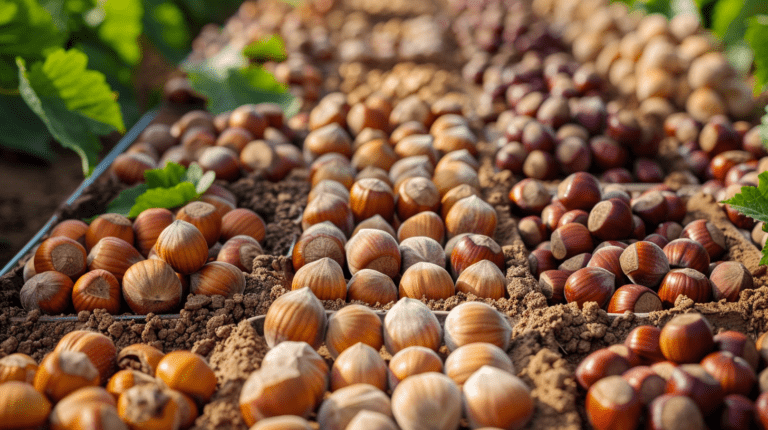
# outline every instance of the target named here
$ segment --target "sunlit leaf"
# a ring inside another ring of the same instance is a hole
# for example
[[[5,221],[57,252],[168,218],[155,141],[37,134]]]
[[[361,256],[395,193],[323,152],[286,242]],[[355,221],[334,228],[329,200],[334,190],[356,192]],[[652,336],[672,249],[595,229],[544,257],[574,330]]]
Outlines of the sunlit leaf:
[[[754,71],[755,83],[755,92],[760,92],[764,90],[768,84],[768,15],[759,15],[749,19],[745,37],[754,54],[754,59],[755,67]]]
[[[262,63],[269,61],[281,62],[286,60],[287,56],[283,40],[279,35],[272,35],[272,36],[252,43],[243,49],[243,54],[250,59],[257,62]]]

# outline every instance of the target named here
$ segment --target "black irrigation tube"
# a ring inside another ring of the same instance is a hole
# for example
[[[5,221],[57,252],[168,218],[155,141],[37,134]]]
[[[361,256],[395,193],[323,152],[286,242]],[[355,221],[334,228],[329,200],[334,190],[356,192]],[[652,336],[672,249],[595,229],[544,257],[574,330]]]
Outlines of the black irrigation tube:
[[[151,110],[143,115],[135,125],[122,137],[118,143],[96,167],[90,176],[83,181],[80,185],[69,197],[64,204],[69,205],[73,204],[75,200],[79,198],[85,189],[96,181],[103,173],[107,171],[116,157],[122,153],[131,145],[158,114],[158,110]],[[0,270],[0,277],[9,272],[40,240],[59,220],[59,216],[54,214],[26,245]]]

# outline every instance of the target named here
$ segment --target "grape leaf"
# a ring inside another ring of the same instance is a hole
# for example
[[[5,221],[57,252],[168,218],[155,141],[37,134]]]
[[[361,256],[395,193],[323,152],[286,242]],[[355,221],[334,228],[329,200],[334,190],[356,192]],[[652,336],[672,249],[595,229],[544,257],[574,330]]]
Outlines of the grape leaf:
[[[759,15],[749,19],[747,29],[744,38],[749,44],[754,54],[754,58],[755,68],[754,72],[755,82],[755,92],[760,93],[768,84],[768,15]]]
[[[0,0],[0,87],[8,89],[17,87],[19,79],[14,59],[19,56],[32,60],[42,60],[45,55],[62,46],[65,40],[66,34],[59,31],[50,14],[34,0]]]
[[[78,153],[82,159],[84,175],[89,175],[96,163],[101,146],[97,136],[107,134],[115,130],[123,133],[125,129],[119,107],[110,88],[105,81],[104,75],[98,72],[86,69],[87,57],[81,52],[73,49],[68,51],[58,50],[48,55],[44,62],[36,62],[27,70],[26,62],[20,57],[16,61],[19,68],[20,92],[26,103],[40,118],[54,137],[64,146]]]
[[[275,34],[270,37],[252,43],[244,48],[243,53],[246,57],[259,63],[263,63],[268,61],[283,62],[287,57],[283,40],[280,36]]]

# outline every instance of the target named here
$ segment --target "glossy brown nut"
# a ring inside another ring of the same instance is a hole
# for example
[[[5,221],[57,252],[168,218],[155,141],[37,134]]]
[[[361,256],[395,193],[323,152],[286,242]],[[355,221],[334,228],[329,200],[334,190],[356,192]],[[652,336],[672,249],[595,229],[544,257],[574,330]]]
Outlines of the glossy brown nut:
[[[476,188],[467,184],[462,184],[453,188],[443,195],[440,205],[440,214],[444,219],[454,204],[466,197],[472,196],[473,195],[480,196],[480,191]]]
[[[701,366],[718,381],[723,391],[724,395],[735,394],[741,394],[748,397],[757,381],[755,372],[746,360],[731,353],[726,351],[717,351],[709,354],[701,360]]]
[[[96,269],[86,273],[75,282],[72,292],[72,300],[76,313],[84,310],[91,311],[98,309],[104,309],[109,313],[114,315],[119,312],[121,300],[121,289],[118,281],[115,276],[106,270]]]
[[[338,162],[334,162],[318,166],[312,173],[310,177],[312,186],[323,180],[334,180],[341,183],[347,188],[351,188],[355,180],[356,170],[347,162],[342,163]],[[332,153],[334,155],[338,155],[340,154]]]
[[[146,258],[154,245],[163,229],[164,229],[173,222],[175,218],[173,214],[170,210],[163,208],[151,208],[143,211],[137,216],[133,224],[136,249]]]
[[[727,261],[719,264],[713,269],[709,279],[712,287],[713,299],[717,301],[724,299],[729,302],[733,302],[738,300],[740,292],[746,289],[752,289],[754,286],[753,276],[742,263],[734,261]]]
[[[647,193],[633,200],[631,206],[632,212],[643,220],[646,226],[653,226],[653,228],[662,222],[667,221],[667,216],[668,210],[667,203],[663,196],[659,193],[654,192],[650,193]]]
[[[324,257],[330,257],[343,266],[346,261],[344,247],[346,243],[346,238],[344,234],[340,229],[330,222],[326,221],[312,226],[304,231],[294,246],[292,254],[292,261],[294,269],[296,270],[305,264]]]
[[[686,268],[684,269],[674,269],[667,274],[662,281],[659,287],[658,293],[665,307],[669,308],[674,306],[677,299],[680,295],[685,295],[696,303],[703,303],[711,300],[712,288],[706,276],[695,270]]]
[[[37,362],[26,354],[20,353],[13,353],[0,359],[0,384],[11,381],[16,381],[25,382],[29,384],[33,383],[34,377],[38,367]]]
[[[176,220],[161,232],[154,248],[157,254],[162,260],[166,262],[176,271],[183,274],[190,274],[200,269],[206,262],[208,258],[208,249],[206,241],[201,232],[194,225],[182,220]]]
[[[48,353],[41,362],[35,377],[33,385],[37,391],[43,394],[54,402],[58,401],[80,388],[99,385],[100,375],[98,370],[84,352],[68,350],[55,351]]]
[[[49,237],[63,236],[68,237],[76,241],[85,247],[85,235],[88,229],[88,224],[80,220],[72,219],[60,221],[51,231]]]
[[[549,180],[554,178],[557,174],[558,169],[556,160],[550,153],[539,150],[533,150],[526,158],[523,167],[523,172],[527,177],[542,180]]]
[[[550,239],[552,248],[552,253],[555,258],[562,260],[586,252],[590,252],[594,249],[592,238],[586,226],[576,223],[570,223],[557,228],[552,234]]]
[[[355,152],[351,160],[352,167],[358,170],[362,170],[369,167],[377,167],[388,171],[397,160],[397,156],[388,142],[382,138],[372,140],[361,145]]]
[[[505,264],[504,255],[501,247],[490,237],[478,234],[469,234],[460,238],[455,245],[450,255],[451,268],[454,276],[457,277],[467,268],[477,262],[486,259],[497,265],[502,272],[505,273]]]
[[[157,365],[165,354],[157,348],[144,344],[134,344],[122,348],[117,356],[117,366],[121,369],[129,369],[136,370],[154,377]]]
[[[655,287],[669,271],[669,264],[666,256],[660,247],[654,243],[641,241],[629,245],[622,253],[620,259],[620,264],[625,275],[634,283],[650,287]]]
[[[567,211],[563,205],[559,201],[555,201],[543,208],[541,212],[541,217],[542,221],[547,228],[551,231],[555,230],[559,225],[559,220]]]
[[[639,395],[630,384],[619,376],[610,376],[595,383],[589,390],[587,394],[586,404],[587,416],[592,426],[597,430],[604,430],[616,428],[632,428],[636,426],[643,409],[643,404]]]
[[[482,260],[465,269],[457,279],[455,287],[457,292],[470,293],[482,298],[500,299],[505,296],[506,288],[506,279],[500,269],[494,264],[487,260]]]
[[[110,168],[113,175],[122,182],[131,185],[144,181],[144,172],[157,167],[155,160],[149,155],[143,153],[127,152],[117,156],[114,160]]]
[[[497,222],[496,210],[490,205],[477,196],[469,196],[455,203],[448,213],[445,219],[446,232],[451,237],[464,233],[474,233],[488,236],[492,236],[495,231]]]
[[[565,303],[564,291],[566,282],[572,272],[564,270],[548,270],[543,272],[539,276],[539,286],[542,293],[548,300],[551,305]]]
[[[635,390],[639,395],[643,405],[648,405],[656,398],[664,394],[666,389],[666,380],[660,376],[648,366],[638,366],[630,369],[621,375]]]
[[[252,210],[244,208],[240,208],[230,211],[222,217],[221,231],[220,240],[225,242],[233,237],[240,235],[245,235],[250,236],[260,242],[264,240],[266,233],[266,226],[262,218]],[[311,223],[316,225],[316,222]]]
[[[662,310],[662,302],[658,295],[652,290],[646,287],[635,284],[627,284],[617,289],[611,298],[607,310],[610,313],[623,313],[627,311],[635,313],[642,313]]]
[[[727,351],[744,359],[754,371],[758,371],[759,357],[755,345],[747,336],[742,333],[735,331],[724,331],[714,336],[715,349],[719,351]]]
[[[724,397],[722,405],[717,412],[715,417],[722,430],[734,430],[754,427],[755,413],[756,409],[754,404],[748,397],[737,394],[731,394]]]
[[[225,262],[215,261],[206,264],[198,271],[190,275],[189,282],[189,291],[193,294],[207,295],[209,296],[220,295],[230,299],[236,294],[242,294],[245,287],[245,278],[242,271],[233,265]]]
[[[557,198],[568,210],[579,209],[586,211],[590,211],[594,205],[598,203],[601,199],[602,195],[597,178],[588,173],[582,172],[578,172],[570,175],[558,185]]]
[[[709,255],[701,244],[690,239],[676,239],[667,244],[662,250],[667,257],[669,262],[670,268],[688,268],[696,270],[701,273],[708,274],[710,261]]]
[[[594,206],[590,212],[587,225],[590,232],[594,237],[604,240],[618,240],[625,239],[631,236],[632,232],[632,213],[630,207],[624,201],[617,199],[610,199],[610,200],[598,202]]]
[[[656,245],[663,249],[669,242],[666,238],[660,235],[660,234],[653,233],[648,235],[642,240],[645,241],[655,243]]]
[[[594,136],[589,142],[592,158],[597,166],[603,170],[607,170],[624,166],[629,156],[627,149],[614,140],[606,136]]]
[[[617,246],[606,246],[595,250],[587,264],[587,267],[599,267],[607,270],[614,274],[616,281],[616,287],[626,284],[626,278],[621,268],[620,259],[623,249]]]
[[[534,248],[544,241],[548,239],[548,231],[541,218],[534,215],[533,215],[522,218],[518,223],[518,229],[520,236],[527,248]]]
[[[592,301],[597,303],[600,308],[605,308],[614,292],[615,288],[615,278],[612,273],[604,269],[596,267],[589,267],[578,270],[570,275],[566,281],[564,288],[564,297],[568,303],[577,303],[579,308],[582,308],[586,302]]]
[[[239,155],[231,149],[227,147],[214,146],[203,149],[198,158],[198,162],[204,171],[215,171],[216,178],[228,181],[233,181],[239,178],[241,173],[240,168],[241,164]]]
[[[307,200],[309,202],[313,200],[324,193],[332,194],[337,196],[348,202],[350,199],[350,191],[342,184],[333,180],[322,180],[310,190]]]
[[[667,394],[680,394],[689,396],[705,414],[711,413],[722,401],[724,393],[718,381],[700,365],[696,364],[683,364],[673,370],[670,378],[667,382]]]
[[[638,215],[633,215],[633,233],[631,239],[638,240],[642,240],[646,235],[646,228],[645,223]]]
[[[528,255],[529,268],[533,276],[538,278],[543,272],[551,270],[556,270],[558,266],[558,263],[550,250],[544,249],[536,249]]]
[[[551,153],[554,152],[556,140],[555,133],[552,127],[548,126],[537,121],[529,121],[523,128],[520,140],[529,153],[538,150]]]
[[[521,143],[512,141],[501,146],[496,154],[494,162],[495,167],[499,170],[507,170],[516,175],[521,175],[524,161],[528,153],[527,152]]]
[[[54,271],[59,272],[75,280],[87,270],[87,258],[85,248],[78,242],[65,236],[58,236],[49,238],[42,242],[35,252],[34,260],[35,272],[38,274],[48,271]]]
[[[362,229],[348,241],[345,247],[348,268],[353,275],[358,271],[362,269],[372,269],[377,270],[394,279],[400,272],[401,258],[398,245],[394,237],[380,230],[370,229]]]
[[[729,120],[723,116],[716,116],[708,121],[702,129],[699,138],[699,143],[702,149],[712,156],[728,151],[740,149],[740,139]]]
[[[350,191],[350,196],[349,205],[356,222],[369,218],[375,215],[379,215],[389,222],[393,220],[395,205],[395,200],[392,189],[384,182],[378,179],[372,178],[367,178],[355,182]]]
[[[71,278],[59,272],[51,271],[40,273],[35,275],[25,282],[19,293],[19,299],[23,308],[28,312],[37,309],[47,314],[58,314],[66,312],[70,307],[72,299],[72,291],[74,285]]]
[[[566,260],[558,266],[558,270],[563,270],[571,272],[574,272],[580,269],[587,267],[592,258],[592,253],[583,253],[570,258]]]
[[[539,214],[552,200],[552,195],[546,187],[541,181],[531,178],[526,178],[514,185],[510,191],[509,196],[510,200],[514,203],[521,212],[529,214]]]
[[[690,239],[700,243],[705,249],[709,255],[711,261],[717,261],[721,255],[725,252],[726,247],[726,243],[724,235],[722,231],[711,223],[706,220],[695,220],[686,225],[683,230],[680,237]]]
[[[463,162],[456,161],[446,164],[442,169],[436,169],[432,178],[442,197],[452,189],[462,184],[467,184],[479,189],[480,185],[479,177],[477,171],[471,166]]]
[[[444,268],[432,263],[425,262],[421,262],[413,265],[404,272],[400,281],[399,288],[399,297],[408,297],[418,299],[425,297],[430,300],[446,299],[455,294],[455,285],[450,275]]]
[[[217,256],[216,261],[228,263],[233,265],[244,272],[250,273],[253,266],[253,261],[257,256],[265,254],[262,247],[255,239],[249,236],[241,235],[227,240],[222,246]]]
[[[4,406],[0,414],[3,424],[9,428],[35,428],[45,424],[51,410],[51,402],[31,385],[27,383],[18,381],[10,381],[2,385],[4,389],[0,393],[0,400]]]
[[[420,212],[428,211],[437,212],[440,207],[441,203],[440,193],[434,183],[429,178],[413,177],[403,182],[397,197],[397,212],[399,220],[404,221]]]
[[[590,169],[592,154],[587,144],[586,140],[580,137],[570,136],[561,140],[561,143],[556,147],[555,156],[561,170],[565,173],[583,172]]]
[[[696,403],[690,398],[684,395],[666,394],[655,398],[649,406],[648,421],[648,428],[652,430],[672,430],[695,429],[705,429],[704,418]]]
[[[662,352],[659,342],[661,331],[659,328],[648,325],[643,325],[637,327],[630,332],[623,343],[642,359],[650,363],[663,361],[665,358]]]
[[[416,237],[428,237],[434,240],[439,244],[445,243],[445,226],[439,215],[434,212],[427,211],[421,212],[409,218],[401,224],[397,232],[397,239],[401,242],[407,238]]]
[[[576,368],[575,375],[577,381],[582,388],[588,389],[601,379],[609,376],[620,375],[630,369],[630,364],[626,358],[613,351],[603,348],[592,353],[583,359]]]
[[[352,301],[360,301],[372,306],[374,306],[378,303],[382,305],[397,301],[398,297],[398,289],[390,277],[380,272],[370,269],[364,269],[359,271],[352,276],[347,284],[347,300]]]
[[[661,331],[659,338],[659,345],[665,358],[676,363],[696,363],[714,348],[714,343],[712,329],[709,323],[702,315],[695,313],[689,313],[676,316],[668,322]]]
[[[567,224],[576,223],[586,226],[588,225],[589,213],[583,210],[579,209],[574,209],[566,212],[559,219],[557,227],[560,227]]]
[[[673,241],[679,238],[682,231],[682,226],[678,222],[670,221],[660,223],[654,231],[654,233],[658,234],[665,238],[669,242]]]
[[[169,312],[177,307],[181,301],[182,291],[181,281],[172,267],[163,260],[155,259],[150,259],[136,263],[127,270],[123,279],[122,288],[123,296],[130,309],[139,314]]]
[[[89,252],[87,260],[89,270],[96,270],[100,269],[108,271],[117,278],[117,281],[121,282],[125,272],[130,266],[145,259],[133,246],[123,240],[116,237],[105,237],[98,242]]]
[[[188,351],[180,351],[171,352],[165,355],[158,364],[156,371],[156,377],[167,385],[171,389],[179,391],[191,397],[197,401],[204,403],[208,401],[215,391],[217,384],[215,374],[203,357]]]

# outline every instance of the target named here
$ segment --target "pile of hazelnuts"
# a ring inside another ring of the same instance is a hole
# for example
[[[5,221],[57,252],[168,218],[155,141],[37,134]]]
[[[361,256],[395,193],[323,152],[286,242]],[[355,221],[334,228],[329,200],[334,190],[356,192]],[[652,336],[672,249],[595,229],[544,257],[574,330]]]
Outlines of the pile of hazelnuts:
[[[656,430],[699,429],[712,428],[729,429],[768,428],[768,373],[765,369],[768,336],[762,335],[755,343],[742,333],[734,331],[723,331],[714,336],[711,324],[699,313],[688,313],[674,317],[661,328],[649,325],[638,326],[630,332],[623,344],[618,344],[595,351],[584,359],[576,369],[576,378],[581,388],[586,389],[586,410],[589,421],[596,430],[619,428],[626,429],[645,428]]]
[[[185,429],[191,427],[205,404],[209,401],[217,386],[216,376],[203,357],[188,351],[178,350],[167,354],[149,345],[137,344],[117,349],[111,339],[97,332],[77,330],[66,334],[55,347],[39,364],[26,354],[14,353],[0,359],[0,415],[4,428],[38,428],[48,424],[53,429],[103,428],[120,430],[132,428]]]
[[[673,307],[680,296],[685,296],[697,303],[722,300],[737,301],[741,291],[753,288],[753,276],[742,263],[734,261],[717,261],[725,254],[726,245],[724,233],[707,220],[694,220],[683,226],[682,222],[686,214],[685,201],[675,193],[665,189],[653,189],[633,198],[617,184],[602,189],[595,176],[582,172],[572,174],[559,184],[554,200],[545,184],[529,178],[519,182],[509,192],[517,212],[538,214],[523,217],[518,224],[522,240],[530,248],[529,263],[531,271],[539,280],[541,290],[552,304],[574,302],[581,306],[590,300],[612,313],[647,312]]]

